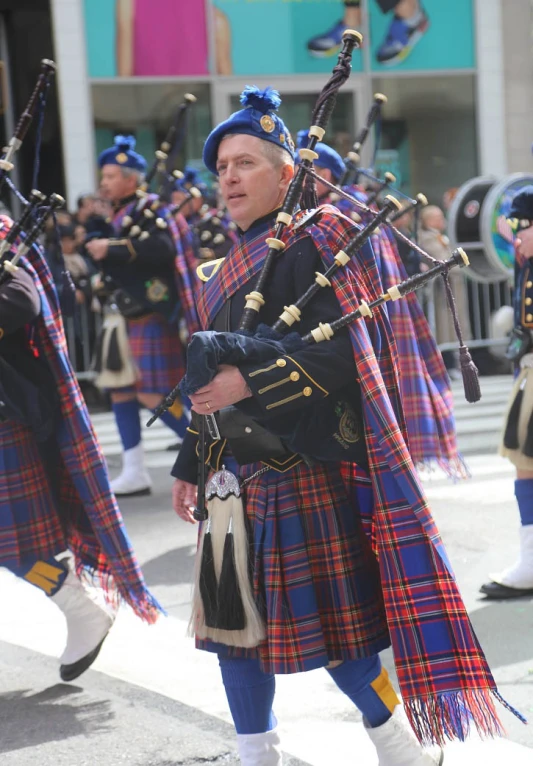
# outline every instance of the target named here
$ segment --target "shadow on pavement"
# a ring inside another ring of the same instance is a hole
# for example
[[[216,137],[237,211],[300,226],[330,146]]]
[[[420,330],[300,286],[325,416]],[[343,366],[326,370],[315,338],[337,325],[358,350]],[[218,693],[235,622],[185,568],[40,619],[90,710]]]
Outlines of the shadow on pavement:
[[[2,735],[0,739],[0,755],[25,748],[29,748],[49,742],[64,740],[81,735],[88,735],[108,731],[114,715],[107,701],[86,702],[78,695],[85,695],[81,687],[56,684],[35,694],[28,688],[0,694],[0,721],[2,721]]]
[[[491,666],[495,668],[527,661],[533,661],[533,597],[524,598],[502,601],[496,601],[480,598],[479,602],[482,608],[471,610],[469,614],[475,630]],[[523,640],[528,635],[532,637],[531,641]]]
[[[194,578],[194,562],[196,547],[191,545],[171,550],[152,559],[145,561],[142,566],[144,576],[149,586],[188,584],[193,582]]]

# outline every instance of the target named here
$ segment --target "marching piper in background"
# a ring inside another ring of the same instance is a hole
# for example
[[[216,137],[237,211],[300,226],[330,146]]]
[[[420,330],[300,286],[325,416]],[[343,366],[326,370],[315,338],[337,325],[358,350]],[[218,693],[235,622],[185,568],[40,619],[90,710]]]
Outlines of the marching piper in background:
[[[523,189],[514,199],[508,216],[515,233],[514,327],[507,355],[514,363],[517,375],[505,421],[499,453],[510,460],[516,468],[515,494],[520,516],[520,551],[518,561],[500,573],[490,575],[491,580],[481,586],[481,592],[490,598],[503,599],[533,595],[533,345],[531,333],[533,328],[533,219],[533,185]]]
[[[190,266],[183,255],[179,233],[173,220],[166,220],[167,210],[154,194],[140,200],[136,193],[144,179],[146,160],[134,150],[135,138],[117,136],[114,146],[101,153],[98,161],[102,171],[101,192],[115,206],[112,224],[115,238],[95,238],[87,243],[86,249],[97,265],[118,287],[112,298],[127,321],[127,335],[135,372],[131,385],[111,390],[112,405],[124,452],[122,472],[112,483],[112,488],[117,496],[147,494],[151,491],[151,479],[145,466],[141,435],[139,403],[152,411],[160,402],[164,394],[184,373],[184,351],[179,329],[179,319],[184,317],[188,332],[195,332],[196,322],[192,285],[189,273]],[[163,420],[182,440],[190,420],[179,399],[172,410],[165,413]],[[134,228],[123,222],[133,217],[140,204],[146,209],[157,208],[151,217],[142,219],[147,227],[140,235],[130,236]]]

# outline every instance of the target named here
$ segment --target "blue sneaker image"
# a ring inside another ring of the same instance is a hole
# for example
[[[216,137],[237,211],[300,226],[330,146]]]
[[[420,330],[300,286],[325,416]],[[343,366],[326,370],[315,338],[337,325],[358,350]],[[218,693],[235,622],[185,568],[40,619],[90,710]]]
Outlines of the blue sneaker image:
[[[342,19],[326,32],[316,36],[307,42],[307,49],[312,56],[319,58],[329,57],[335,55],[340,51],[343,33],[346,29],[346,25]]]
[[[384,41],[378,50],[376,57],[378,62],[383,65],[392,66],[405,60],[411,52],[416,44],[427,30],[429,26],[429,20],[426,14],[422,10],[420,18],[416,24],[410,24],[409,21],[395,16],[392,21],[387,35]]]

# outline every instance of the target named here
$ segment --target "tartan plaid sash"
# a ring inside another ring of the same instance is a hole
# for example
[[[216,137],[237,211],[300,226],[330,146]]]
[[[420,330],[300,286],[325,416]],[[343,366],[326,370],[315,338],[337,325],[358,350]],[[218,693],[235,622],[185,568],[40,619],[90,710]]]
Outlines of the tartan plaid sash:
[[[57,442],[69,480],[60,493],[67,518],[72,519],[72,527],[67,530],[69,544],[75,556],[78,572],[84,570],[96,575],[111,599],[114,585],[136,614],[149,623],[154,623],[162,609],[147,588],[126,532],[120,512],[110,488],[106,464],[93,430],[89,414],[70,363],[58,299],[51,274],[39,246],[35,245],[20,262],[33,278],[41,299],[41,313],[33,325],[34,342],[47,361],[57,384],[61,415],[56,432]],[[0,237],[4,238],[12,223],[11,219],[0,215]]]
[[[403,422],[396,346],[387,309],[381,307],[374,312],[374,321],[358,320],[349,327],[361,387],[374,503],[372,523],[372,543],[378,560],[387,619],[403,701],[412,726],[422,742],[442,742],[446,737],[464,739],[473,725],[484,735],[502,735],[502,728],[494,704],[496,698],[521,718],[501,697],[469,619],[438,531],[434,522],[407,446]],[[265,239],[271,232],[264,229],[231,251],[221,268],[207,284],[198,301],[199,313],[203,326],[207,328],[225,300],[260,270],[266,252]],[[362,300],[369,302],[381,294],[381,279],[371,248],[363,248],[346,268],[331,278],[343,314],[356,310]],[[352,222],[331,206],[324,206],[304,230],[285,232],[286,245],[290,246],[301,236],[311,236],[326,266],[331,265],[335,253],[348,245],[355,232]]]

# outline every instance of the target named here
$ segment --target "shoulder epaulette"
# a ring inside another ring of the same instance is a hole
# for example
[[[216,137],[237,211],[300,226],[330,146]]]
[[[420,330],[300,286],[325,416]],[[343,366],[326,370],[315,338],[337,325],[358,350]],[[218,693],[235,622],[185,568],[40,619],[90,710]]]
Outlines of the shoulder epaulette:
[[[199,278],[202,282],[207,282],[210,278],[214,276],[221,266],[225,259],[226,258],[215,259],[207,263],[201,264],[197,267],[196,271]]]

